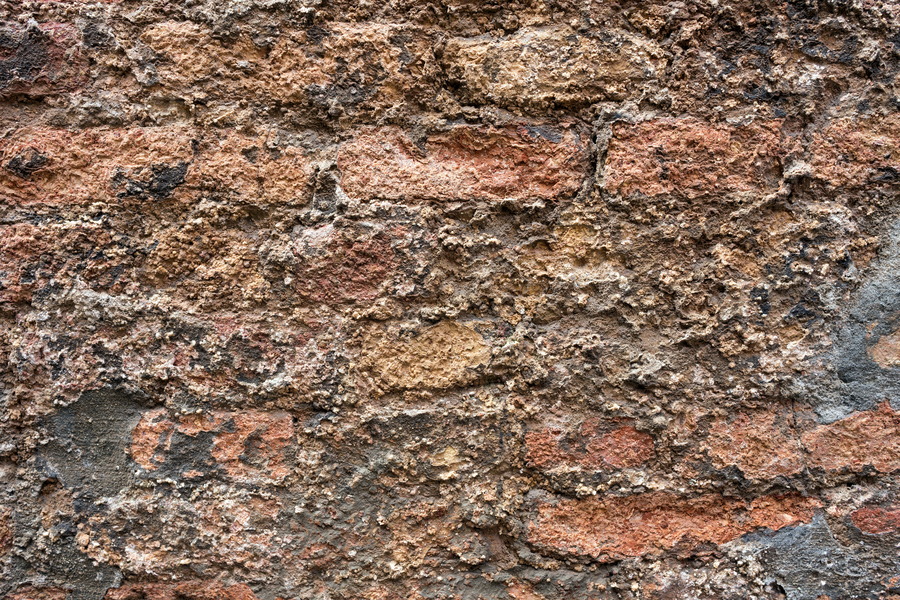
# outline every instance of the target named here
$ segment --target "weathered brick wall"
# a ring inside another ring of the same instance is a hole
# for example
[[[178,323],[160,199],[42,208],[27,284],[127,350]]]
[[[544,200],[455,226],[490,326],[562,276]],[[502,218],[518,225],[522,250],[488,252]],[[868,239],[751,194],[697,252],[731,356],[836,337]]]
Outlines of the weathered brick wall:
[[[900,598],[900,29],[900,4],[893,0],[5,0],[0,3],[0,595],[15,600],[248,600],[305,599],[691,600]]]

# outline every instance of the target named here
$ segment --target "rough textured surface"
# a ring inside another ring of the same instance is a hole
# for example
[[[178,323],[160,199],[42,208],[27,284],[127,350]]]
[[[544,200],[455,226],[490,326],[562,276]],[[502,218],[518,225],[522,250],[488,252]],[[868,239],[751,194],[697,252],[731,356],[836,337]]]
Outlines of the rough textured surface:
[[[31,600],[898,600],[900,595],[900,4],[892,0],[440,0],[0,0],[0,599]]]

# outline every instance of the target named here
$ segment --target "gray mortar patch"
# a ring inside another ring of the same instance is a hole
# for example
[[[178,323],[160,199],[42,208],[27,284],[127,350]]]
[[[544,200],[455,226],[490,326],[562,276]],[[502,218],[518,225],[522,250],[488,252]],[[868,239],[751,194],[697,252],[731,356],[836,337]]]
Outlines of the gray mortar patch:
[[[103,497],[114,496],[129,486],[132,480],[133,464],[128,454],[131,432],[140,419],[142,411],[147,408],[129,396],[113,390],[88,391],[76,402],[59,410],[47,419],[46,425],[52,435],[51,441],[41,448],[39,454],[46,475],[58,478],[65,487],[74,490],[86,490]]]
[[[896,540],[873,541],[869,535],[864,541],[862,534],[852,536],[845,544],[837,539],[822,514],[817,514],[810,524],[785,528],[778,531],[749,535],[745,539],[760,546],[759,558],[773,578],[786,592],[788,600],[816,600],[821,597],[872,599],[879,597],[887,590],[892,591],[889,574],[900,575],[900,558],[897,554]]]
[[[13,560],[6,588],[0,585],[0,593],[26,584],[43,585],[48,584],[70,590],[67,600],[101,600],[110,587],[119,586],[122,574],[117,567],[97,563],[79,549],[75,540],[78,518],[102,509],[102,498],[116,496],[131,485],[135,466],[128,455],[131,433],[146,407],[129,395],[112,389],[85,392],[78,400],[47,417],[41,425],[50,435],[51,441],[39,449],[36,464],[41,480],[55,479],[73,493],[75,519],[62,520],[54,525],[52,543],[28,548]],[[39,507],[36,499],[35,504],[16,511],[17,528],[24,532],[33,527]]]
[[[869,410],[887,400],[896,411],[900,406],[900,368],[883,368],[872,359],[867,351],[878,342],[880,337],[894,331],[900,324],[900,222],[895,222],[887,235],[887,243],[881,257],[874,266],[871,274],[856,293],[855,300],[833,336],[833,351],[824,359],[828,370],[799,378],[791,384],[793,395],[812,402],[819,420],[824,423],[830,423],[846,417],[855,412]]]
[[[110,588],[119,586],[122,579],[120,570],[112,566],[95,563],[93,559],[81,552],[74,543],[75,529],[72,525],[69,531],[64,532],[50,548],[33,557],[31,564],[20,559],[14,561],[10,578],[11,590],[26,585],[59,587],[70,590],[66,600],[101,600]],[[29,566],[40,574],[36,577]]]

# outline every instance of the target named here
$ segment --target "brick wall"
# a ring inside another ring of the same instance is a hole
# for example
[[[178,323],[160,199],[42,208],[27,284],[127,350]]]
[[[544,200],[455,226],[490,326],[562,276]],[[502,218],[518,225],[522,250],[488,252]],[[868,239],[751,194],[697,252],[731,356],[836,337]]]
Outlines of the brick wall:
[[[3,0],[0,11],[0,597],[12,600],[791,600],[900,599],[900,226],[900,7],[890,0],[685,0],[387,0],[195,0]]]

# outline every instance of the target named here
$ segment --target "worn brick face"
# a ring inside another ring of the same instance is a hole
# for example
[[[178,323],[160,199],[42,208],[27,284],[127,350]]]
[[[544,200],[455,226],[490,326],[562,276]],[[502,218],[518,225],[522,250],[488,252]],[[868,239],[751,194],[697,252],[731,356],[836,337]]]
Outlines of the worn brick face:
[[[528,432],[525,436],[529,462],[538,467],[545,469],[551,469],[559,467],[579,467],[589,469],[616,469],[634,467],[651,459],[654,454],[653,438],[648,434],[640,431],[629,425],[605,424],[596,419],[588,419],[572,432],[559,427],[547,427]]]
[[[31,97],[41,97],[75,89],[87,82],[87,62],[83,54],[77,30],[68,23],[31,23],[26,26],[12,23],[0,23],[0,98],[21,95]]]
[[[294,287],[301,296],[315,303],[334,303],[338,304],[371,301],[396,276],[404,262],[396,247],[410,243],[414,237],[402,226],[374,231],[344,231],[329,225],[305,230],[292,244],[291,251],[296,260]]]
[[[775,411],[743,412],[713,423],[705,445],[716,467],[722,468],[733,465],[739,468],[745,477],[753,479],[769,479],[780,476],[794,475],[804,468],[804,457],[790,411]]]
[[[505,106],[545,107],[555,105],[587,104],[605,99],[621,99],[638,88],[643,80],[653,78],[661,64],[657,48],[650,41],[619,32],[600,36],[584,35],[567,28],[541,28],[522,28],[512,35],[499,38],[458,38],[450,40],[444,54],[450,77],[460,82],[468,98],[477,101],[493,101]]]
[[[342,186],[348,195],[359,199],[420,200],[446,201],[514,198],[518,199],[539,198],[546,199],[563,198],[576,194],[587,174],[586,141],[575,127],[557,126],[522,126],[501,128],[454,126],[447,132],[432,134],[418,141],[399,128],[389,127],[363,130],[340,148],[338,164],[342,172]]]
[[[529,525],[529,541],[561,554],[587,556],[606,562],[661,552],[679,546],[690,552],[704,544],[722,544],[759,528],[778,529],[809,521],[819,503],[813,499],[796,496],[766,496],[747,501],[710,494],[694,498],[682,498],[669,493],[656,492],[620,498],[574,500],[566,499],[537,506],[537,516]]]
[[[875,344],[870,347],[868,351],[869,356],[881,367],[886,369],[900,367],[900,331],[895,331],[886,335],[880,336]]]
[[[251,411],[231,413],[217,412],[207,415],[188,415],[173,420],[165,410],[157,409],[144,414],[132,433],[130,453],[135,462],[152,475],[156,471],[169,472],[174,469],[182,477],[189,479],[220,474],[231,480],[238,482],[271,484],[281,482],[289,472],[294,432],[292,417],[284,413],[270,413]]]
[[[657,119],[634,124],[618,124],[614,126],[605,164],[605,188],[611,192],[627,195],[638,193],[649,196],[671,194],[691,199],[703,196],[733,193],[758,193],[777,189],[780,172],[780,161],[785,151],[780,132],[781,121],[765,121],[739,126],[703,122],[695,119]]]
[[[478,370],[489,362],[491,356],[490,347],[479,333],[467,325],[451,321],[444,321],[413,336],[391,333],[377,327],[367,333],[362,348],[362,363],[377,382],[389,389],[409,389],[424,388],[441,389],[470,383],[478,378]]]
[[[10,600],[65,600],[69,593],[67,589],[48,587],[41,587],[23,586],[16,590],[9,596]]]
[[[0,557],[4,557],[9,554],[13,543],[12,512],[10,508],[6,507],[0,507]]]
[[[257,597],[247,585],[243,584],[228,585],[215,581],[188,581],[179,583],[157,583],[128,585],[111,591],[106,595],[106,600],[175,600],[179,599],[188,600],[256,600]]]
[[[0,296],[3,302],[14,303],[29,299],[39,277],[38,273],[46,255],[52,252],[51,245],[47,243],[46,233],[31,224],[17,224],[5,228],[3,238],[0,242],[0,262],[3,275]]]
[[[851,521],[857,528],[866,533],[877,534],[894,533],[900,531],[900,508],[894,506],[884,507],[874,506],[872,507],[865,507],[857,510],[851,514]]]
[[[100,285],[107,285],[113,282],[109,265],[91,265],[90,259],[95,248],[109,242],[110,236],[95,224],[75,222],[63,223],[44,222],[39,224],[19,223],[0,226],[0,306],[12,310],[17,304],[31,302],[36,295],[40,298],[43,290],[53,286],[55,281],[76,272],[80,273],[85,280],[91,280]]]
[[[813,174],[832,186],[854,186],[897,183],[900,166],[900,136],[898,132],[900,121],[895,114],[882,119],[875,118],[862,120],[850,119],[835,119],[814,136],[811,146]]]
[[[3,171],[0,177],[0,188],[8,199],[20,203],[44,203],[67,204],[112,201],[118,198],[142,196],[161,198],[169,196],[184,180],[191,157],[190,137],[185,131],[170,129],[99,130],[73,134],[66,130],[22,130],[3,143]]]
[[[814,424],[803,418],[798,418],[789,411],[764,411],[739,413],[727,419],[715,421],[703,446],[717,468],[738,467],[746,477],[754,479],[770,479],[780,476],[794,476],[809,468],[819,468],[828,471],[861,471],[869,467],[888,474],[899,468],[898,456],[892,441],[897,432],[897,415],[886,402],[875,410],[860,412],[829,424]]]
[[[265,150],[266,137],[247,137],[231,132],[203,136],[197,131],[185,128],[164,127],[160,128],[100,129],[75,133],[54,129],[26,129],[18,131],[0,144],[3,168],[0,172],[0,191],[9,201],[21,204],[40,203],[65,205],[98,202],[126,202],[194,198],[202,191],[214,190],[219,194],[261,202],[279,202],[304,197],[305,185],[312,173],[312,166],[299,149],[286,148],[275,157]]]
[[[428,39],[414,29],[401,25],[385,25],[340,23],[299,32],[299,36],[283,36],[270,48],[262,47],[251,36],[241,35],[229,40],[200,25],[182,22],[157,23],[143,31],[140,39],[160,57],[157,84],[165,94],[183,98],[194,98],[203,87],[203,98],[232,98],[238,96],[253,102],[298,105],[327,110],[332,106],[339,106],[346,110],[357,110],[373,103],[414,102],[430,94],[435,69]]]
[[[803,434],[801,439],[809,455],[809,466],[832,470],[848,469],[854,471],[859,471],[869,466],[880,472],[889,473],[900,469],[900,449],[895,442],[900,426],[900,416],[885,402],[878,409],[858,413],[829,425],[820,426]]]

